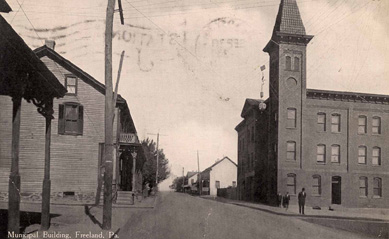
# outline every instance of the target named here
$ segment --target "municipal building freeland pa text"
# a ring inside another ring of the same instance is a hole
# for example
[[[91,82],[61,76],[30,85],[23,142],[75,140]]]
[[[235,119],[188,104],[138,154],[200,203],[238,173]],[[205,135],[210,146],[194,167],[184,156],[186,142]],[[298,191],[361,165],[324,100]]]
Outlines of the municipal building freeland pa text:
[[[291,204],[297,204],[297,193],[304,187],[307,193],[307,205],[313,206],[328,207],[337,204],[346,207],[389,207],[389,163],[389,104],[389,95],[385,95],[306,89],[306,48],[313,36],[307,35],[295,0],[282,0],[271,39],[264,49],[270,56],[270,65],[269,98],[265,101],[254,99],[246,99],[241,115],[245,119],[235,127],[238,134],[238,183],[239,199],[243,200],[275,203],[277,192],[291,194]],[[266,109],[259,109],[259,103],[266,103]]]

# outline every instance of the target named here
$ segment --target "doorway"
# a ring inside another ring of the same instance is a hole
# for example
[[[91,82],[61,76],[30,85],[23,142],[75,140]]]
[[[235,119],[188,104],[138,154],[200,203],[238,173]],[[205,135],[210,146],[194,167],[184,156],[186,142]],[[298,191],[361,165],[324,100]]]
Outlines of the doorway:
[[[332,204],[341,204],[341,177],[339,176],[333,176],[332,179]]]

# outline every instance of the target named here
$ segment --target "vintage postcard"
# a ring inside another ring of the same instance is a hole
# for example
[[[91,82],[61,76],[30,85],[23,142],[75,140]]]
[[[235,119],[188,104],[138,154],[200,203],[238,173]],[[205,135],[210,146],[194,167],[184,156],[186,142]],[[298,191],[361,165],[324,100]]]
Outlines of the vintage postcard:
[[[81,238],[161,239],[206,238],[214,239],[287,238],[389,238],[389,117],[389,26],[388,0],[67,0],[0,0],[0,238],[74,239]]]

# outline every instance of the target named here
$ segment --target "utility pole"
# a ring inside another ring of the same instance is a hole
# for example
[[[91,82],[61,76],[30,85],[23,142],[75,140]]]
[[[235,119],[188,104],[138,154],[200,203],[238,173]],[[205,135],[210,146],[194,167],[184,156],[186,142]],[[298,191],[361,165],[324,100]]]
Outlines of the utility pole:
[[[117,0],[108,0],[108,3],[106,13],[105,45],[105,136],[104,165],[105,169],[104,176],[104,194],[103,217],[103,223],[102,225],[103,229],[107,230],[111,229],[112,219],[112,190],[113,168],[113,98],[112,73],[112,46],[113,24],[115,1]]]
[[[184,186],[183,188],[185,181],[184,172],[184,168],[183,166],[182,173],[182,182],[183,180],[182,185],[182,190],[184,193]]]
[[[197,149],[197,155],[198,171],[198,184],[199,196],[201,196],[201,186],[200,188],[201,182],[201,176],[200,172],[199,159],[199,153]]]
[[[158,187],[158,179],[159,163],[159,133],[158,131],[157,138],[157,148],[156,146],[157,155],[156,162],[157,160],[156,165],[156,187]]]

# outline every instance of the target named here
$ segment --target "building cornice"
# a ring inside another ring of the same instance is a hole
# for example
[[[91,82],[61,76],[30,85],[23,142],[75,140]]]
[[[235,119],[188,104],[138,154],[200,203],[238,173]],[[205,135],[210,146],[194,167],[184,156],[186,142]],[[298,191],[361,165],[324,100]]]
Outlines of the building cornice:
[[[362,93],[351,92],[331,91],[321,90],[307,89],[307,99],[326,100],[334,101],[353,102],[365,103],[376,104],[389,104],[389,95],[370,94]]]

